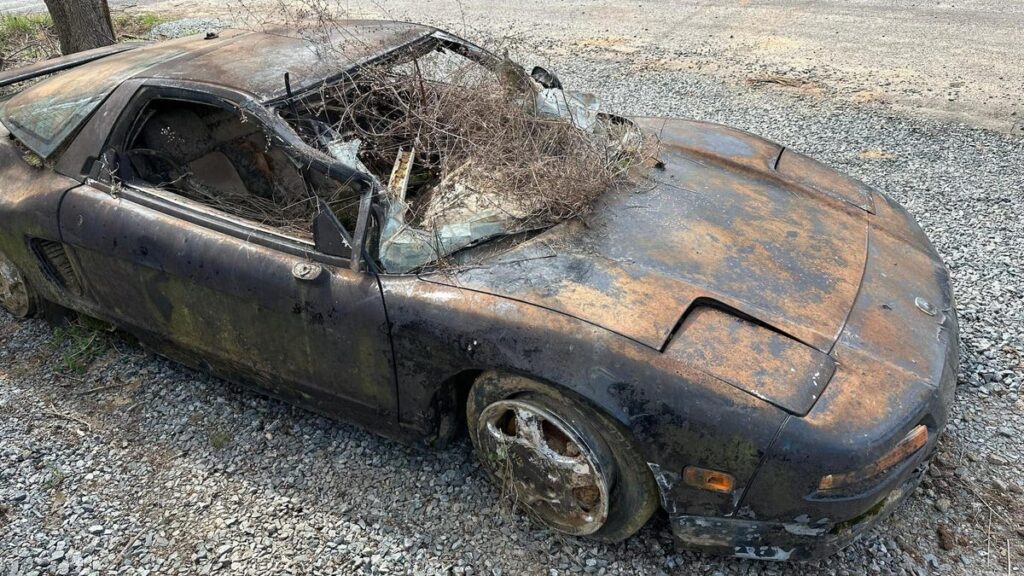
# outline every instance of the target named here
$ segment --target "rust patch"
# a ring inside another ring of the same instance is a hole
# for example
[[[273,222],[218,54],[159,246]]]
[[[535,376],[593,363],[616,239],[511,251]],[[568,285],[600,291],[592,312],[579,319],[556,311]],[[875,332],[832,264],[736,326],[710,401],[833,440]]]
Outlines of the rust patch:
[[[607,192],[586,224],[561,224],[512,252],[507,259],[524,258],[534,245],[549,245],[559,256],[456,272],[450,277],[430,277],[437,281],[509,297],[569,314],[660,349],[686,309],[698,298],[714,300],[752,316],[825,353],[834,345],[856,296],[866,257],[868,214],[844,201],[789,183],[774,174],[772,167],[781,147],[730,128],[676,120],[659,122],[649,119],[639,123],[662,138],[664,170],[650,169],[632,188]]]
[[[682,314],[699,294],[692,287],[643,271],[630,271],[615,262],[607,260],[593,260],[573,255],[560,255],[549,258],[514,261],[465,271],[453,277],[440,274],[429,276],[429,280],[484,292],[500,291],[506,296],[579,318],[657,348],[666,340]],[[665,290],[666,282],[670,283],[673,289]]]
[[[696,366],[740,389],[776,405],[792,413],[802,415],[808,412],[822,392],[834,373],[835,365],[829,356],[783,335],[715,309],[702,307],[689,314],[679,332],[666,351],[667,355]]]

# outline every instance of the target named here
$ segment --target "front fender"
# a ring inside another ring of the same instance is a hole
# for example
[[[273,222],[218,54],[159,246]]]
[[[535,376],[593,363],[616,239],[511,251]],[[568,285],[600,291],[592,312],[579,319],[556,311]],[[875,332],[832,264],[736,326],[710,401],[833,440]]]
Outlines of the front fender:
[[[468,370],[498,369],[518,373],[562,386],[589,400],[632,432],[662,491],[663,504],[670,512],[710,515],[731,514],[785,417],[785,412],[715,378],[687,366],[675,358],[581,320],[536,306],[468,289],[427,282],[412,276],[385,276],[380,278],[392,333],[399,390],[399,410],[402,423],[428,437],[436,430],[439,418],[434,400],[442,383],[453,374]],[[682,469],[688,465],[727,471],[737,479],[734,493],[724,494],[698,490],[679,482]]]

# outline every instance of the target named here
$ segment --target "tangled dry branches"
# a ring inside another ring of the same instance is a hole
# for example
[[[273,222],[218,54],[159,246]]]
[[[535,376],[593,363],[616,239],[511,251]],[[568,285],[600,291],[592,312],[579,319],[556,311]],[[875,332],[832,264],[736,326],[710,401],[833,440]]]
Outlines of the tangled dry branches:
[[[487,189],[500,196],[502,206],[528,227],[544,226],[586,213],[597,198],[615,184],[643,155],[643,142],[627,122],[601,115],[592,127],[580,127],[570,118],[538,114],[533,84],[507,60],[492,71],[469,61],[453,66],[430,62],[425,58],[394,66],[383,66],[363,70],[346,82],[326,87],[303,102],[304,112],[331,126],[345,138],[361,141],[360,161],[385,184],[400,151],[415,150],[415,169],[408,193],[415,220],[423,224],[425,207],[434,195],[451,193],[445,186],[457,174],[464,175],[477,188]]]

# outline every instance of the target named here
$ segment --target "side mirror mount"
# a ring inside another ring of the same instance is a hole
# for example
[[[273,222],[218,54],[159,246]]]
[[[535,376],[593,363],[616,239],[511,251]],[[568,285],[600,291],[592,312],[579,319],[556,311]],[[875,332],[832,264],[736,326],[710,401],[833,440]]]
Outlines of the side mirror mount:
[[[344,228],[331,209],[323,199],[318,198],[318,212],[313,221],[313,229],[314,241],[316,250],[326,255],[356,259],[357,255],[353,249],[352,238]]]
[[[88,177],[95,181],[109,182],[120,177],[123,180],[121,172],[127,170],[127,166],[123,167],[120,165],[128,160],[121,155],[113,148],[107,148],[98,157],[94,157],[89,160],[90,164],[88,167]]]
[[[545,88],[550,89],[556,88],[558,89],[562,89],[562,84],[555,74],[540,66],[535,66],[531,72],[531,77],[537,82]]]

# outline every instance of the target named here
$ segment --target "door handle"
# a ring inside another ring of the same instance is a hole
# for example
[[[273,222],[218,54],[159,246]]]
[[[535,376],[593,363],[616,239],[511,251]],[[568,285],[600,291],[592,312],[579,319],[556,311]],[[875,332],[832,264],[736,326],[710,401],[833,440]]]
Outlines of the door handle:
[[[316,279],[322,274],[322,267],[317,264],[309,262],[297,262],[292,269],[292,274],[294,278],[303,281],[311,281]]]

